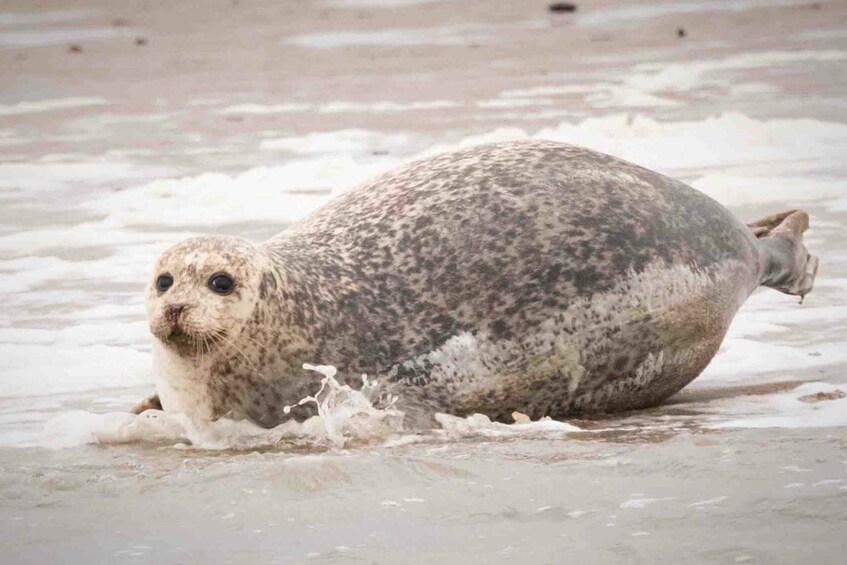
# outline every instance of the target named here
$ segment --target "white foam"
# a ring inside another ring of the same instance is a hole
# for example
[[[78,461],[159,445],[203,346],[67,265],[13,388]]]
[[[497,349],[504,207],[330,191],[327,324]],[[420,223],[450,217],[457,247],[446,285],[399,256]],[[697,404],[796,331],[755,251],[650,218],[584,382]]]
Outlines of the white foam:
[[[412,139],[410,135],[402,133],[388,134],[359,129],[347,129],[323,133],[313,133],[303,136],[264,140],[259,147],[265,150],[282,150],[300,155],[310,156],[332,154],[345,154],[357,156],[375,151],[391,152],[396,154],[410,151]]]
[[[501,92],[500,96],[504,99],[513,99],[528,96],[564,96],[581,95],[584,104],[596,108],[641,108],[682,106],[681,102],[655,93],[663,90],[658,83],[650,81],[641,81],[637,84],[633,81],[631,73],[622,77],[619,82],[607,81],[565,84],[533,87],[525,89],[509,90]]]
[[[728,99],[755,99],[778,94],[778,84],[748,80],[750,69],[762,69],[767,71],[801,63],[827,63],[838,64],[847,59],[847,51],[829,49],[825,50],[777,50],[738,54],[716,59],[695,59],[682,62],[653,62],[634,65],[623,74],[618,71],[597,73],[592,81],[573,81],[563,84],[551,84],[501,92],[501,98],[536,96],[565,96],[580,95],[583,104],[601,109],[680,107],[686,105],[692,97],[714,97],[719,92]]]
[[[392,28],[358,31],[316,32],[303,34],[283,39],[282,44],[307,48],[324,49],[358,46],[383,47],[434,45],[446,46],[465,45],[470,43],[494,41],[499,34],[514,29],[535,29],[548,26],[545,19],[532,19],[510,24],[490,25],[472,23],[416,28]]]
[[[116,126],[128,126],[132,127],[136,124],[144,124],[165,122],[173,117],[173,113],[156,113],[122,114],[98,113],[98,114],[78,119],[73,122],[73,128],[80,129],[92,133],[101,134],[111,127]]]
[[[276,167],[258,167],[235,176],[218,173],[206,173],[193,177],[159,180],[128,190],[108,195],[86,203],[89,208],[108,215],[110,221],[121,226],[145,225],[149,224],[174,227],[214,225],[254,221],[267,221],[279,225],[305,217],[334,195],[383,171],[398,161],[387,159],[375,159],[359,162],[349,157],[330,157],[294,160]]]
[[[839,427],[847,426],[847,397],[807,402],[800,400],[803,396],[815,395],[819,393],[847,392],[847,387],[823,383],[806,383],[788,392],[762,396],[751,396],[716,402],[709,407],[709,412],[724,417],[708,426],[715,428],[796,428]]]
[[[660,498],[634,498],[626,501],[620,504],[619,508],[624,509],[642,509],[652,504],[659,502],[664,502],[676,500],[676,497],[664,497]]]
[[[315,32],[298,35],[289,38],[283,39],[282,44],[315,49],[326,49],[357,46],[404,46],[427,45],[463,45],[474,38],[478,40],[488,35],[479,36],[484,26],[446,26],[418,29],[412,28],[359,31]]]
[[[197,98],[191,99],[185,103],[186,107],[197,107],[212,106],[220,104],[221,100],[218,98],[214,98],[204,97],[202,98]]]
[[[363,387],[357,391],[335,380],[336,369],[330,366],[315,366],[307,364],[303,368],[322,374],[320,390],[313,396],[302,399],[298,404],[315,404],[318,414],[301,423],[291,420],[272,429],[265,429],[246,421],[232,421],[224,418],[213,422],[193,422],[182,415],[149,410],[139,415],[123,412],[100,414],[79,410],[66,411],[50,416],[40,430],[0,435],[0,444],[22,447],[28,446],[67,447],[96,443],[106,444],[140,442],[169,443],[179,447],[211,450],[232,449],[252,449],[274,447],[293,442],[306,441],[312,446],[319,445],[342,448],[352,443],[382,443],[402,433],[403,414],[389,404],[380,408],[374,406],[379,384],[370,381],[363,375]],[[20,419],[20,415],[12,415],[11,420]]]
[[[830,209],[834,211],[847,211],[847,195],[847,191],[843,191],[841,197],[833,201],[830,205]]]
[[[346,8],[393,8],[402,7],[439,2],[443,2],[446,0],[324,0],[324,4],[337,7]]]
[[[652,4],[646,3],[639,3],[632,5],[623,5],[619,7],[607,6],[592,10],[590,6],[585,10],[580,10],[577,15],[577,20],[579,24],[587,26],[606,26],[610,24],[624,25],[635,24],[643,25],[643,20],[653,19],[680,14],[691,14],[720,11],[737,12],[757,9],[799,5],[807,4],[804,0],[770,0],[766,4],[758,0],[732,0],[719,2],[705,1],[678,1]]]
[[[775,343],[758,339],[737,338],[725,340],[719,353],[693,384],[692,389],[718,382],[723,384],[730,383],[746,384],[756,382],[772,382],[776,380],[793,380],[819,367],[830,366],[847,363],[847,351],[842,343],[825,343],[803,346],[792,344]]]
[[[605,89],[597,89],[597,91],[586,97],[586,102],[596,108],[636,108],[669,107],[682,106],[681,102],[665,97],[656,95],[651,93],[629,88],[625,86],[611,85],[606,85]]]
[[[830,29],[808,30],[792,35],[790,39],[793,41],[800,41],[838,39],[847,37],[847,29],[841,28],[836,28],[834,29]]]
[[[554,100],[547,98],[528,98],[510,97],[508,98],[501,98],[477,101],[475,106],[482,108],[512,108],[521,107],[544,106],[550,106],[554,105]]]
[[[28,25],[65,23],[88,19],[97,15],[97,12],[87,10],[83,10],[63,9],[65,10],[41,10],[36,12],[10,11],[0,11],[0,26],[5,27],[16,27]]]
[[[585,113],[580,111],[574,111],[560,108],[562,107],[556,105],[538,107],[547,109],[538,109],[505,111],[504,109],[488,109],[467,115],[468,119],[480,122],[488,122],[494,119],[502,123],[515,122],[525,125],[534,121],[543,121],[546,123],[552,120],[567,118],[579,118],[584,117]]]
[[[712,58],[686,61],[682,63],[654,62],[636,65],[622,80],[623,84],[633,87],[648,89],[653,92],[664,90],[687,91],[705,86],[704,79],[710,75],[722,71],[744,71],[760,68],[770,69],[796,63],[830,62],[837,63],[847,59],[847,51],[832,49],[823,50],[777,50],[741,53],[717,59]]]
[[[131,348],[125,343],[116,346],[99,344],[79,345],[52,345],[0,343],[0,356],[4,361],[4,367],[0,375],[0,389],[3,397],[44,395],[83,391],[99,388],[110,388],[152,383],[152,365],[149,353]],[[98,333],[89,334],[96,340]]]
[[[16,115],[36,113],[85,107],[106,105],[108,102],[104,97],[72,97],[68,98],[40,100],[41,101],[25,101],[12,104],[4,104],[0,105],[0,115]]]
[[[172,172],[172,170],[161,167],[143,167],[124,161],[96,160],[81,162],[52,162],[48,159],[39,162],[19,163],[0,163],[0,198],[11,194],[24,192],[30,195],[37,191],[50,191],[81,187],[89,189],[93,187],[107,185],[116,181],[138,180]]]
[[[310,110],[314,107],[308,104],[296,103],[286,103],[265,105],[256,103],[244,103],[226,107],[216,112],[217,113],[227,115],[235,114],[248,115],[253,114],[258,115],[282,113],[292,113],[305,112]]]
[[[536,421],[508,424],[493,422],[486,416],[482,414],[474,414],[464,418],[441,413],[437,413],[435,418],[448,438],[455,439],[470,437],[482,437],[497,438],[523,436],[528,437],[538,435],[553,436],[581,431],[578,427],[568,423],[547,418]]]
[[[533,137],[566,142],[593,148],[647,167],[669,172],[743,165],[765,165],[787,171],[803,160],[813,160],[824,165],[835,164],[847,145],[847,124],[843,124],[806,119],[757,120],[737,112],[728,112],[716,117],[693,121],[662,122],[640,115],[617,114],[602,118],[591,118],[577,124],[564,122],[557,127],[543,130]]]
[[[695,502],[688,505],[689,508],[703,508],[708,507],[721,502],[728,499],[728,496],[721,496],[710,499],[708,499]]]
[[[128,244],[122,250],[102,258],[72,261],[51,256],[24,256],[14,259],[0,260],[0,272],[14,273],[3,290],[11,294],[25,292],[36,289],[41,293],[49,290],[50,283],[55,284],[65,280],[87,281],[96,277],[97,272],[102,276],[108,273],[108,284],[138,283],[146,278],[146,271],[151,267],[152,262],[165,244],[185,234],[167,237],[160,235],[154,237],[155,243],[128,245],[142,239],[150,239],[151,235],[135,234],[126,230],[97,229],[99,224],[87,224],[86,229],[50,230],[39,230],[32,232],[20,232],[0,238],[0,249],[19,249],[21,243],[32,242],[32,251],[56,249],[59,239],[49,239],[55,235],[68,237],[64,242],[69,246],[78,245],[82,247],[88,246]],[[18,296],[19,301],[25,297]]]
[[[5,31],[0,34],[0,47],[11,48],[38,47],[69,43],[77,41],[99,41],[122,37],[131,37],[139,34],[142,30],[124,27],[117,28],[109,27],[98,27],[72,28],[61,27],[57,28],[35,29],[20,31]]]
[[[583,94],[596,91],[596,83],[590,83],[580,84],[563,84],[557,85],[539,86],[521,89],[514,89],[501,92],[500,96],[504,98],[531,98],[545,96],[555,96],[575,94]]]
[[[28,445],[58,448],[71,447],[87,444],[114,444],[142,442],[169,443],[184,441],[185,427],[180,418],[166,415],[159,411],[151,410],[137,416],[126,412],[114,412],[103,414],[96,414],[79,410],[62,413],[48,420],[40,437],[29,439]]]
[[[260,115],[284,113],[298,113],[309,112],[323,114],[350,113],[387,113],[441,109],[461,107],[462,103],[446,100],[425,100],[408,102],[386,101],[361,102],[335,101],[317,105],[300,103],[288,103],[268,104],[246,103],[229,106],[216,112],[225,115]]]
[[[369,113],[392,112],[401,112],[423,110],[436,110],[440,109],[460,107],[462,104],[454,101],[444,100],[427,100],[423,101],[402,102],[388,101],[380,101],[363,103],[339,101],[327,103],[319,106],[316,110],[320,113],[332,114],[333,113]]]
[[[817,178],[789,173],[784,175],[760,176],[753,174],[739,174],[711,173],[699,177],[692,182],[692,186],[721,202],[740,206],[766,204],[773,202],[786,202],[801,205],[807,205],[814,201],[829,200],[844,194],[845,190],[844,181],[836,178]]]

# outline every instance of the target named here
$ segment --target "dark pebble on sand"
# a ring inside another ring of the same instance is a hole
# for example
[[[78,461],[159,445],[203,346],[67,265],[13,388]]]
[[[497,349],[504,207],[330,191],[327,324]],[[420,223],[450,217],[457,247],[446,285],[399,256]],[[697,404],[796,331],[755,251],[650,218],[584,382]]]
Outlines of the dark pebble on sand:
[[[83,49],[82,49],[81,45],[77,44],[73,44],[69,46],[68,51],[72,53],[81,53]]]
[[[683,28],[678,28],[677,31],[677,36],[678,38],[682,38],[686,37],[687,34],[685,29]]]
[[[140,46],[144,46],[148,44],[148,40],[147,39],[142,37],[139,37],[135,39],[135,45]]]
[[[548,8],[550,12],[557,13],[572,13],[576,11],[577,5],[573,3],[565,2],[557,2],[549,4]]]

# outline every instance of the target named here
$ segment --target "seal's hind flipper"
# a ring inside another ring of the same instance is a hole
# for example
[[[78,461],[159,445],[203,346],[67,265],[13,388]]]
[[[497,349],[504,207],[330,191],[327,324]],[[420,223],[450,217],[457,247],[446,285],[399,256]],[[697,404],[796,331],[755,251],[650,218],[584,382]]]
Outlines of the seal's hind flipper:
[[[786,293],[803,297],[812,290],[818,267],[818,258],[809,254],[803,243],[803,234],[809,227],[809,214],[802,210],[789,210],[759,220],[748,225],[759,241],[761,254],[760,275],[760,284]]]
[[[805,211],[794,209],[771,215],[748,224],[748,226],[758,238],[767,237],[778,228],[783,229],[790,230],[800,235],[808,229],[809,225],[809,216]]]

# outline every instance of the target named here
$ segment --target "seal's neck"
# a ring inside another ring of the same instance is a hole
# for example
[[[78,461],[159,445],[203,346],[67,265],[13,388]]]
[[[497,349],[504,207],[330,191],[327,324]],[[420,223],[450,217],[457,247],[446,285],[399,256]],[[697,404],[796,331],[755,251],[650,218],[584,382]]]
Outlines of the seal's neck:
[[[206,356],[182,356],[155,339],[153,346],[153,355],[156,378],[156,387],[162,407],[169,412],[186,414],[193,420],[212,420],[212,404],[208,384],[209,368],[213,360]]]

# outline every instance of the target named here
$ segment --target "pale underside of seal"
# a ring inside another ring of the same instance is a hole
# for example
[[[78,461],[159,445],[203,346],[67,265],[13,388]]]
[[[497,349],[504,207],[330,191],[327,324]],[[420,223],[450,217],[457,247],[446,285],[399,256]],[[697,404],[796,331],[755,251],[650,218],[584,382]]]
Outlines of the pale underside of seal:
[[[594,151],[552,142],[534,141],[481,146],[420,161],[351,190],[293,228],[257,246],[236,238],[213,236],[189,239],[164,253],[153,276],[172,276],[172,287],[164,291],[151,284],[148,303],[162,407],[201,418],[244,417],[269,427],[287,418],[282,408],[315,391],[316,381],[302,370],[303,363],[334,364],[350,384],[358,384],[361,372],[381,379],[409,413],[482,413],[503,421],[515,410],[535,418],[625,410],[655,405],[694,379],[714,356],[737,309],[760,283],[802,296],[810,290],[818,262],[801,245],[808,218],[803,211],[792,211],[745,226],[717,202],[671,178]],[[224,271],[234,278],[235,289],[222,297],[209,291],[207,278]]]

